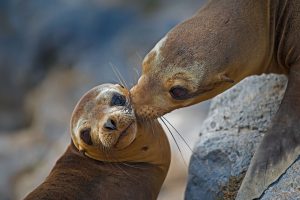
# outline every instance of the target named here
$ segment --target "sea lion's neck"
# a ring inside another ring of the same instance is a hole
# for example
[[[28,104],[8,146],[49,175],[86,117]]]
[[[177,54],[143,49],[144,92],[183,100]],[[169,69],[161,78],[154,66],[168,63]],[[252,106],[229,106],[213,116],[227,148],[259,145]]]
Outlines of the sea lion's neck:
[[[159,167],[148,163],[111,163],[98,161],[87,157],[72,144],[71,144],[63,156],[59,159],[44,183],[27,196],[27,200],[44,199],[101,199],[105,200],[116,199],[156,199],[167,173]]]
[[[143,122],[142,126],[138,121],[137,135],[134,141],[126,148],[117,150],[115,149],[103,151],[99,149],[95,149],[89,148],[85,153],[85,155],[91,158],[99,161],[116,163],[148,163],[159,167],[165,171],[168,171],[169,166],[170,162],[170,148],[168,140],[166,135],[161,126],[156,119],[151,122]]]
[[[249,10],[246,12],[239,12],[239,14],[244,15],[238,17],[251,17],[253,20],[248,21],[250,27],[252,23],[260,25],[260,30],[266,30],[260,34],[266,34],[265,40],[267,49],[266,54],[261,64],[260,71],[257,73],[255,70],[253,74],[274,73],[286,74],[289,72],[290,66],[299,60],[300,50],[298,45],[299,41],[300,23],[299,25],[300,17],[299,11],[300,7],[300,2],[296,0],[270,0],[258,1],[254,0],[250,1],[242,1],[230,0],[233,5],[230,5],[242,11]],[[252,30],[257,31],[250,34],[258,34],[258,30]],[[230,4],[227,0],[226,4]],[[248,11],[252,10],[252,12]]]
[[[248,71],[240,77],[240,80],[247,76],[264,73],[288,73],[290,66],[299,59],[300,50],[297,44],[299,42],[300,30],[300,24],[299,26],[300,16],[299,12],[300,6],[300,2],[296,0],[265,0],[261,1],[253,0],[248,1],[230,0],[226,1],[212,0],[197,14],[206,13],[202,11],[209,10],[209,16],[215,16],[211,14],[215,12],[219,13],[223,12],[224,17],[235,21],[232,24],[228,23],[229,28],[236,31],[237,33],[242,32],[246,29],[251,31],[246,33],[250,36],[255,34],[260,41],[256,44],[261,46],[259,47],[256,46],[252,48],[266,49],[265,50],[249,56],[249,60],[253,60],[250,67],[244,69],[250,69],[253,71]],[[256,60],[257,56],[263,54],[263,56]]]
[[[274,48],[273,50],[274,64],[277,64],[278,68],[285,69],[285,71],[289,71],[290,67],[294,64],[299,61],[300,49],[299,36],[300,38],[300,23],[299,25],[300,17],[300,12],[299,14],[300,6],[300,2],[296,0],[271,0],[270,7],[270,11],[271,15],[270,19],[271,29],[272,35],[274,39]]]

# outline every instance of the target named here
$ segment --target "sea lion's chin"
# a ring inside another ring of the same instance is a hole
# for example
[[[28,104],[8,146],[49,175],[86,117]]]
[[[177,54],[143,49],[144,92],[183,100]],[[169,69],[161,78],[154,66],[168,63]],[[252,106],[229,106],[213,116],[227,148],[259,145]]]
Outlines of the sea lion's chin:
[[[123,149],[131,145],[135,139],[137,135],[137,125],[135,121],[134,123],[130,124],[128,128],[127,128],[122,132],[121,133],[118,139],[118,140],[114,146],[114,148],[119,149]]]
[[[113,132],[109,132],[103,131],[103,132],[99,134],[99,142],[100,142],[99,146],[101,146],[105,149],[109,151],[110,150],[118,150],[123,149],[131,145],[134,140],[135,140],[137,131],[137,126],[136,122],[132,122],[122,130]]]

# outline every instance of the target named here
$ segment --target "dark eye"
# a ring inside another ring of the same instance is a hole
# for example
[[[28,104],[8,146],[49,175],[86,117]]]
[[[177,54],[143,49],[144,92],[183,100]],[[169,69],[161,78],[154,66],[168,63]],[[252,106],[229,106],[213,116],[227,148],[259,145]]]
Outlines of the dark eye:
[[[90,145],[94,144],[92,143],[91,134],[90,136],[91,129],[87,128],[88,129],[84,129],[80,131],[80,137],[86,144]]]
[[[122,95],[118,94],[114,94],[112,97],[111,104],[111,106],[124,106],[126,103],[126,97]]]
[[[187,97],[188,93],[188,90],[187,89],[180,86],[174,86],[176,87],[172,87],[169,92],[174,99],[181,100]]]

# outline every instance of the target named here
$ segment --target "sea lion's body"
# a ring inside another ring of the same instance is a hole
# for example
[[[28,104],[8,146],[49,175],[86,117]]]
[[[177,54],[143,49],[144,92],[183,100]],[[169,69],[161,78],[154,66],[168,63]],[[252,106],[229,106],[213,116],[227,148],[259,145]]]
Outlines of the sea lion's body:
[[[170,146],[166,135],[161,126],[157,120],[144,121],[142,122],[137,120],[129,102],[129,92],[121,86],[108,84],[98,86],[92,89],[84,95],[74,109],[71,120],[71,131],[72,141],[64,154],[57,162],[46,180],[25,198],[27,200],[38,200],[42,199],[49,200],[63,199],[70,200],[118,200],[123,199],[134,200],[147,199],[152,200],[156,199],[168,171],[170,163]]]
[[[25,200],[42,200],[56,200],[60,199],[71,200],[103,200],[138,199],[156,199],[166,172],[159,167],[148,163],[113,163],[97,161],[87,157],[77,150],[75,146],[71,143],[65,153],[57,162],[49,175],[43,183],[25,198]]]
[[[216,0],[211,0],[191,18],[177,25],[165,36],[145,58],[143,64],[143,73],[137,85],[131,90],[133,104],[138,115],[144,118],[156,118],[175,109],[192,105],[211,98],[231,87],[247,76],[265,73],[274,73],[287,74],[289,81],[285,95],[272,125],[255,154],[239,192],[237,198],[242,200],[259,198],[268,187],[282,175],[285,171],[300,155],[300,127],[299,123],[300,113],[300,1],[296,0],[230,0],[226,1]]]

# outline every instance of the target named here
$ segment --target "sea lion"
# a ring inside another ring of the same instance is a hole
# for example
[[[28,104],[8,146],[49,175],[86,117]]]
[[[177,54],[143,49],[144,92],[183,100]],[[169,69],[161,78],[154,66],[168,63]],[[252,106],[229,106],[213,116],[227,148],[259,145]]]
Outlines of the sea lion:
[[[138,82],[131,90],[133,104],[138,116],[145,118],[156,118],[175,109],[195,104],[211,98],[231,87],[247,76],[265,73],[272,73],[287,74],[289,81],[285,95],[273,123],[256,152],[238,194],[237,199],[252,199],[259,198],[269,185],[276,181],[298,157],[300,153],[300,127],[299,123],[300,113],[300,14],[300,0],[268,0],[264,1],[250,0],[211,0],[192,17],[176,26],[162,39],[157,44],[148,54],[143,61],[143,72]]]
[[[105,84],[96,87],[86,93],[81,99],[74,109],[71,119],[71,133],[72,141],[66,151],[57,162],[45,181],[26,197],[25,200],[50,199],[68,199],[72,200],[93,199],[109,200],[130,199],[156,199],[169,168],[170,162],[170,148],[168,140],[162,128],[156,119],[148,123],[137,121],[133,110],[129,102],[129,94],[128,90],[119,85]]]

